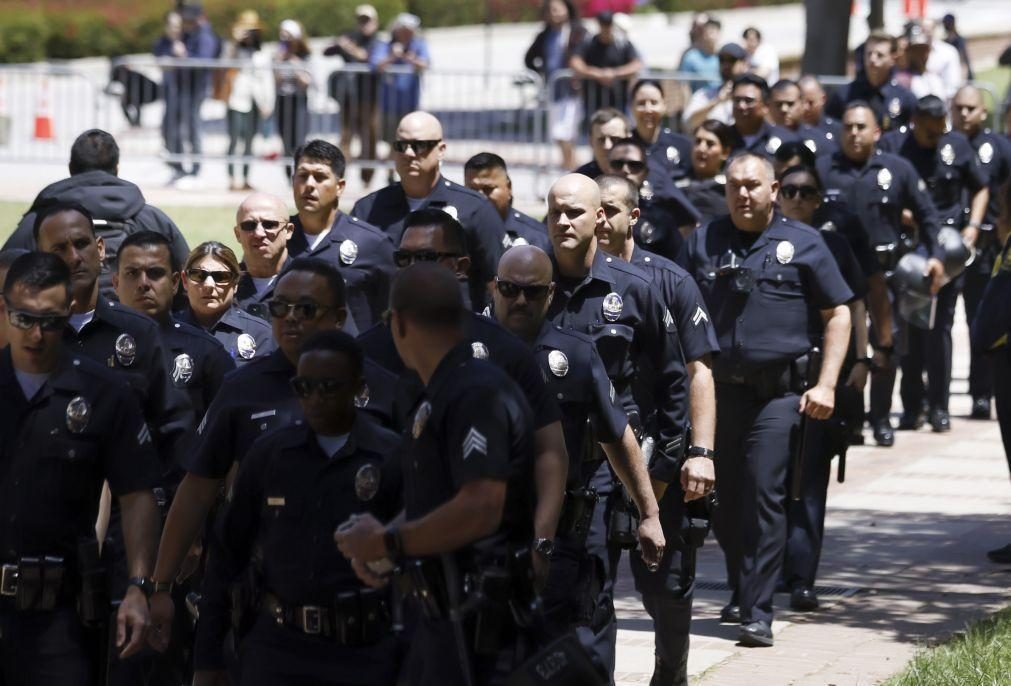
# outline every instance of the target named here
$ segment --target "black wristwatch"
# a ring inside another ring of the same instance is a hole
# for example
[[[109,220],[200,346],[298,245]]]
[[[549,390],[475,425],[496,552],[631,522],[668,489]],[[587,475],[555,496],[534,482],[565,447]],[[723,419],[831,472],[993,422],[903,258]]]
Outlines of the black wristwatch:
[[[890,355],[894,354],[895,350],[894,345],[886,346],[875,345],[873,347],[875,351],[883,353],[886,355]]]
[[[714,461],[716,455],[715,451],[701,446],[690,446],[686,452],[687,457],[704,457]]]
[[[869,367],[873,366],[873,359],[870,357],[862,357],[854,360],[854,365],[859,364],[864,364]]]
[[[394,561],[399,561],[404,557],[403,542],[398,527],[391,527],[385,531],[383,537],[384,547],[389,558]]]
[[[550,559],[553,555],[555,549],[555,545],[553,540],[549,538],[536,538],[534,545],[534,551],[540,554],[547,559]]]
[[[150,597],[154,591],[154,583],[149,577],[132,577],[128,579],[127,586],[135,586],[139,588],[146,598]]]

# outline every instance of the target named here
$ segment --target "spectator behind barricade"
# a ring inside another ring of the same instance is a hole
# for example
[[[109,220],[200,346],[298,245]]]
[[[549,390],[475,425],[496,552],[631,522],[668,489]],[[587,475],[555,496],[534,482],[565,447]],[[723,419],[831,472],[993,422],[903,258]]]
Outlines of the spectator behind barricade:
[[[584,112],[588,113],[604,107],[613,107],[622,112],[627,111],[629,82],[643,67],[639,54],[624,32],[615,26],[614,14],[608,11],[598,14],[599,32],[572,55],[569,66],[582,81]]]
[[[524,63],[527,68],[540,74],[546,83],[550,82],[554,74],[560,70],[567,69],[572,56],[588,39],[588,32],[580,20],[571,0],[545,0],[542,5],[542,14],[545,24],[526,52]],[[551,90],[550,123],[550,134],[561,150],[563,167],[568,170],[575,166],[573,145],[581,118],[580,103],[573,78],[556,79]]]
[[[339,103],[341,116],[340,149],[350,154],[352,141],[356,136],[361,144],[357,159],[376,160],[376,146],[378,135],[378,80],[369,66],[369,57],[377,43],[379,22],[377,10],[372,5],[362,4],[355,8],[356,28],[340,35],[334,44],[324,50],[324,56],[339,56],[346,66],[352,67],[354,71],[340,69],[330,74],[328,81],[328,95]],[[373,167],[362,167],[360,172],[363,185],[368,188],[375,171]]]
[[[290,159],[297,147],[303,144],[308,133],[309,117],[307,92],[312,80],[308,62],[310,52],[303,27],[299,22],[287,18],[279,25],[279,45],[274,59],[275,67],[274,72],[277,92],[275,109],[277,129],[281,137],[285,157]],[[293,169],[290,163],[285,166],[287,178],[290,184]]]
[[[725,188],[726,178],[723,173],[724,165],[734,150],[744,145],[734,128],[722,122],[710,119],[703,122],[694,130],[691,160],[692,169],[688,177],[679,182],[689,200],[701,214],[700,225],[704,225],[713,219],[728,213]]]
[[[840,121],[847,104],[854,101],[866,101],[875,114],[882,132],[907,125],[912,112],[916,105],[917,99],[910,91],[893,80],[898,48],[897,41],[893,36],[883,33],[872,33],[865,42],[862,52],[863,71],[851,82],[834,90],[829,98],[825,108],[825,114]]]
[[[706,119],[715,119],[727,124],[733,124],[731,93],[734,79],[747,72],[747,52],[737,43],[728,43],[719,50],[719,64],[721,85],[702,88],[693,93],[682,113],[682,128],[692,130]]]
[[[170,183],[176,184],[187,176],[197,176],[200,168],[199,158],[202,153],[202,123],[200,108],[208,93],[210,69],[201,67],[191,68],[169,68],[164,69],[163,93],[165,108],[162,132],[167,152],[173,155],[184,155],[184,136],[189,145],[189,153],[195,157],[187,171],[179,159],[170,160],[169,165],[173,172]],[[176,59],[215,59],[221,54],[221,39],[213,32],[200,4],[182,5],[180,12],[170,12],[166,15],[164,35],[156,42],[153,51],[154,56]],[[196,186],[191,179],[181,184],[183,188]]]
[[[389,42],[377,41],[369,58],[370,64],[380,73],[379,106],[382,140],[392,143],[400,119],[408,113],[419,109],[421,75],[430,65],[431,59],[426,41],[417,34],[422,22],[417,16],[409,13],[401,13],[396,16],[390,26],[391,38]]]
[[[716,51],[720,36],[721,28],[721,23],[716,19],[703,14],[696,17],[704,17],[704,21],[700,24],[694,23],[690,32],[691,45],[681,58],[678,70],[688,74],[698,74],[699,80],[692,80],[689,84],[693,92],[705,87],[713,87],[718,88],[721,84],[719,56]]]
[[[926,71],[937,76],[944,85],[944,93],[938,96],[947,101],[953,98],[958,89],[965,83],[965,79],[962,67],[961,58],[957,49],[943,40],[937,40],[936,35],[937,26],[935,20],[925,19],[921,23],[922,29],[929,39],[931,44],[930,56],[926,65]]]
[[[956,19],[954,15],[949,13],[944,16],[942,20],[942,24],[945,34],[943,41],[955,48],[959,55],[961,63],[965,70],[966,79],[970,81],[974,80],[974,75],[967,49],[967,41],[958,31],[956,27]]]
[[[945,87],[939,76],[927,71],[926,67],[932,52],[932,42],[921,25],[911,22],[905,34],[905,64],[896,70],[895,78],[896,82],[907,88],[918,98],[928,95],[935,95],[941,98],[945,98]]]
[[[773,83],[779,80],[779,55],[773,46],[767,42],[763,42],[761,33],[757,28],[749,27],[743,33],[743,39],[744,47],[748,55],[748,70],[760,76],[769,83]]]
[[[622,113],[613,108],[604,108],[593,113],[589,122],[589,137],[594,159],[573,171],[595,179],[609,170],[608,154],[616,141],[629,137],[631,133],[631,129],[627,120]]]
[[[260,122],[271,116],[275,103],[275,84],[270,68],[270,57],[262,48],[262,26],[258,13],[252,9],[241,12],[232,28],[232,41],[226,46],[225,59],[242,61],[244,66],[230,68],[224,72],[224,88],[220,94],[227,105],[227,120],[229,140],[228,155],[235,155],[242,146],[241,154],[248,158],[253,154],[253,140],[260,127]],[[241,180],[236,174],[237,164],[229,161],[228,170],[231,191],[252,190],[249,181],[250,166],[248,162],[242,163]]]

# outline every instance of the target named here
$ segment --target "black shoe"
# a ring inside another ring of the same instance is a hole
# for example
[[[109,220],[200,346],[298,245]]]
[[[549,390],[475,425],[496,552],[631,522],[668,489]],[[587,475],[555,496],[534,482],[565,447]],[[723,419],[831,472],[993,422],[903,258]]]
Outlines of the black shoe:
[[[950,417],[948,411],[936,408],[930,411],[930,423],[933,432],[940,433],[948,432],[951,430]]]
[[[980,420],[991,420],[991,403],[989,398],[980,397],[973,399],[970,417],[971,419]]]
[[[913,431],[918,430],[924,426],[925,422],[925,416],[921,411],[914,414],[905,412],[901,416],[898,425],[898,429],[902,431]]]
[[[772,631],[768,624],[764,621],[759,620],[743,625],[739,635],[739,642],[743,645],[749,647],[772,647],[774,642]]]
[[[1001,548],[993,550],[987,552],[987,557],[993,562],[1000,564],[1011,564],[1011,543]]]
[[[791,592],[790,603],[790,608],[797,611],[806,612],[816,610],[819,606],[819,602],[816,594],[812,588],[808,587],[798,587]]]
[[[874,439],[879,447],[892,447],[895,442],[894,432],[890,422],[887,418],[874,423],[873,430]]]
[[[722,608],[720,615],[720,623],[725,624],[740,624],[741,622],[740,606],[732,603]]]
[[[862,421],[860,424],[854,424],[849,427],[847,438],[848,445],[853,446],[861,446],[865,444],[865,439],[863,433]]]

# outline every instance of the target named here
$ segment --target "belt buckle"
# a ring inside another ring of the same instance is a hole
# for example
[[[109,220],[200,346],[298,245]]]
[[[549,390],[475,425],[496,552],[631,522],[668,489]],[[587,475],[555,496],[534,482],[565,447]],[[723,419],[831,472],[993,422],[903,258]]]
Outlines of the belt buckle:
[[[311,635],[319,635],[321,632],[322,618],[322,608],[317,606],[304,606],[302,609],[302,621],[304,633]]]
[[[3,564],[0,573],[0,596],[7,596],[11,597],[16,596],[17,592],[18,569],[18,565],[14,564]]]

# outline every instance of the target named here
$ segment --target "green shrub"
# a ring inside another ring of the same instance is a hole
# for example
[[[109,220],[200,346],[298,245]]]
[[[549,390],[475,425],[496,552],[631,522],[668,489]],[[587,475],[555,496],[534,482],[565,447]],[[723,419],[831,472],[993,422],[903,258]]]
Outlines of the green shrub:
[[[4,12],[0,17],[0,62],[7,63],[30,62],[44,59],[46,55],[46,40],[48,33],[47,20],[41,13],[33,12]]]

